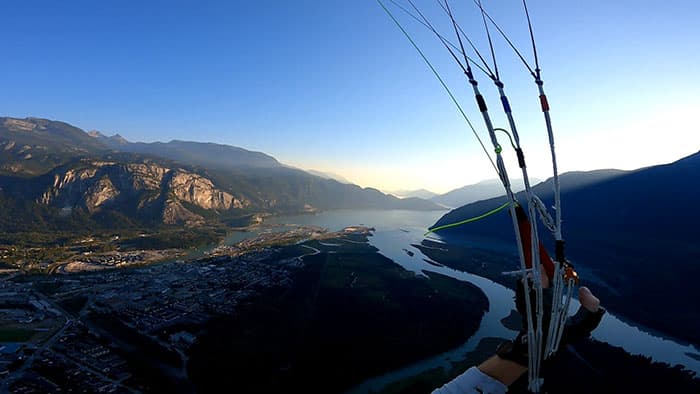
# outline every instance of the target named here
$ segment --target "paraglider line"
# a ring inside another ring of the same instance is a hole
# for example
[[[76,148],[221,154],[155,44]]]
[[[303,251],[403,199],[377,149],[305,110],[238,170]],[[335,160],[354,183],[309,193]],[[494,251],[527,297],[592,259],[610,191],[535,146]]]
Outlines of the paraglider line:
[[[461,27],[456,21],[446,0],[444,5],[440,0],[436,0],[436,1],[447,15],[449,16],[452,21],[453,25],[458,29],[462,36],[465,38],[477,55],[481,60],[485,68],[489,71],[488,76],[492,79],[496,78],[488,65],[488,64],[479,51],[468,36]],[[461,41],[459,32],[457,34],[458,38]]]
[[[433,30],[429,25],[424,22],[409,10],[394,0],[389,0],[392,4],[401,10],[423,26],[437,34],[441,40],[445,42],[456,51],[465,56],[466,60],[476,67],[486,75],[491,77],[491,73],[473,59],[467,55],[454,44],[443,36]]]
[[[431,70],[443,87],[469,126],[473,134],[476,138],[497,174],[500,174],[494,162],[480,137],[458,101],[435,68],[412,38],[381,0],[376,0],[382,8],[402,32],[419,54]]]
[[[494,69],[496,80],[500,80],[496,58],[492,40],[490,33],[483,10],[483,8],[481,4],[481,0],[477,1],[482,12],[481,13],[483,22],[486,32],[493,61],[494,65]]]
[[[431,233],[434,233],[438,231],[459,226],[477,221],[483,219],[487,217],[495,214],[505,209],[510,207],[510,205],[514,203],[512,201],[508,201],[499,207],[478,216],[457,222],[448,224],[433,228],[428,229],[428,231],[423,235],[426,236]]]
[[[476,0],[474,2],[482,11],[486,17],[494,26],[501,35],[517,55],[533,77],[537,79],[538,75],[532,68],[522,54],[513,43],[506,34],[490,15],[486,12]]]

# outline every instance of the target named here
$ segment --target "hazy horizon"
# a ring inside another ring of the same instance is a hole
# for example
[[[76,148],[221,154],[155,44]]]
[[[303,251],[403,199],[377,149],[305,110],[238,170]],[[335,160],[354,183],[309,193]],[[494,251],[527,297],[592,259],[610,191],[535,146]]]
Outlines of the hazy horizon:
[[[303,170],[311,173],[317,175],[323,174],[323,176],[335,179],[339,181],[355,184],[365,188],[374,188],[388,194],[395,194],[398,192],[413,192],[422,190],[440,195],[459,189],[466,186],[471,186],[486,182],[499,182],[497,176],[493,176],[466,182],[444,190],[433,189],[419,185],[414,188],[394,188],[371,184],[363,184],[345,175],[342,169],[336,171],[322,168],[307,168],[288,163],[281,160],[272,153],[265,151],[251,149],[244,146],[233,145],[220,142],[208,141],[198,141],[194,139],[180,141],[204,143],[212,143],[221,144],[239,147],[250,151],[263,153],[271,156],[278,160],[282,165]],[[583,171],[610,170],[634,170],[657,165],[669,164],[700,151],[696,150],[686,155],[669,160],[671,161],[656,162],[646,165],[637,166],[628,168],[621,168],[607,167],[583,169],[574,169],[563,171],[559,171],[560,174],[568,172]],[[81,128],[86,132],[97,131],[108,137],[118,136],[125,137],[118,132],[107,132],[93,128]],[[546,180],[552,177],[552,175],[536,176],[530,173],[529,178],[535,184]],[[148,141],[127,139],[131,143],[145,142],[160,142],[165,143],[177,140],[175,139],[167,139]],[[510,174],[511,180],[514,181],[523,180],[519,171]],[[13,118],[38,118],[42,119],[44,117],[31,115],[23,116],[13,116],[1,115]],[[72,124],[71,122],[59,119],[47,119],[54,121],[60,121]],[[397,197],[407,197],[401,196],[397,195]]]

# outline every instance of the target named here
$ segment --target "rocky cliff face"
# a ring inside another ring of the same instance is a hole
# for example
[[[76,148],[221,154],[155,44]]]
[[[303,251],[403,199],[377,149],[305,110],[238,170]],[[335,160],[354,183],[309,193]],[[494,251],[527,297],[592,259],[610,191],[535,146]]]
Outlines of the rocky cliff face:
[[[47,122],[43,120],[38,120],[29,118],[23,119],[4,118],[3,124],[7,129],[11,131],[26,132],[31,132],[35,130],[46,130],[46,126]]]
[[[249,203],[236,198],[232,195],[217,189],[210,180],[198,175],[178,170],[174,173],[167,186],[177,199],[193,204],[205,209],[226,210],[233,208],[241,209],[250,204]]]
[[[87,190],[83,199],[83,203],[91,214],[104,205],[116,199],[119,195],[120,191],[116,189],[110,180],[108,176],[103,176]]]
[[[242,209],[251,205],[250,201],[217,188],[210,179],[195,173],[179,168],[170,168],[154,162],[148,161],[137,163],[121,163],[106,161],[83,161],[79,165],[66,169],[58,169],[53,174],[53,182],[37,199],[37,203],[64,209],[72,209],[81,208],[91,214],[111,209],[118,210],[122,213],[129,213],[158,219],[166,224],[177,224],[196,225],[204,223],[204,217],[191,211],[187,206],[213,211],[219,213],[233,209]]]
[[[190,227],[201,225],[205,223],[205,219],[200,215],[195,214],[185,208],[178,200],[166,200],[162,215],[162,219],[164,224],[174,225],[179,224],[183,224]]]

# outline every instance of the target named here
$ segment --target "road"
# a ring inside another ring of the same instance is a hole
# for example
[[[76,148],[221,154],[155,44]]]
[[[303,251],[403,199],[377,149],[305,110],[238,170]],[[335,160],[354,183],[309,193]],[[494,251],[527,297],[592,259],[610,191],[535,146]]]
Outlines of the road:
[[[36,358],[40,356],[44,351],[48,349],[62,336],[64,332],[83,316],[88,311],[88,306],[92,301],[92,296],[82,309],[77,318],[73,316],[57,304],[40,292],[34,291],[33,294],[38,298],[46,301],[54,308],[61,313],[62,317],[66,319],[66,323],[48,339],[27,358],[20,368],[10,374],[4,379],[0,385],[0,393],[8,393],[11,383],[22,377],[25,371],[31,367]],[[89,366],[85,365],[78,360],[74,360],[64,355],[59,356],[69,359],[82,370],[90,372],[109,382],[130,392],[137,392],[122,383],[124,379],[116,380]]]
[[[73,321],[68,319],[62,327],[45,342],[30,356],[24,362],[21,367],[6,377],[0,386],[0,393],[9,392],[9,387],[11,383],[21,377],[26,370],[32,365],[34,361],[43,351],[47,349],[64,333],[66,329],[72,325]]]
[[[302,258],[308,256],[315,255],[321,253],[321,251],[320,250],[310,246],[306,245],[299,245],[306,248],[312,250],[312,252],[299,256],[299,258]]]

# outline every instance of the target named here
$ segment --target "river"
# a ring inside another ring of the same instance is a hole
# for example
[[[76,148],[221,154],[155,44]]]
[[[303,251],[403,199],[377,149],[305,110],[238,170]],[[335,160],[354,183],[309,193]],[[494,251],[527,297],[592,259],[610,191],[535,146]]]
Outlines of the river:
[[[426,262],[427,257],[410,244],[418,244],[423,240],[426,228],[436,222],[445,212],[433,211],[426,212],[398,210],[379,211],[375,210],[339,210],[310,215],[302,215],[271,218],[266,222],[280,224],[292,224],[322,226],[334,232],[350,225],[362,225],[376,228],[373,236],[369,238],[372,245],[379,249],[380,253],[418,275],[423,275],[423,271],[432,271],[474,284],[482,290],[488,299],[490,307],[485,315],[477,332],[462,345],[449,351],[377,377],[368,380],[350,392],[363,393],[380,389],[388,384],[440,366],[449,366],[449,360],[457,361],[462,359],[466,353],[474,349],[481,339],[487,337],[511,338],[516,334],[502,325],[501,320],[515,308],[513,300],[514,295],[513,291],[497,283],[479,276],[445,267],[440,267]],[[700,354],[700,350],[696,347],[654,335],[635,325],[618,318],[609,310],[600,325],[593,333],[594,338],[612,345],[621,347],[631,354],[641,354],[672,365],[680,364],[700,375],[700,362],[687,354]],[[572,310],[578,309],[578,302],[572,300]]]

